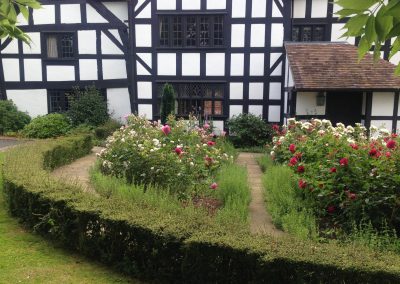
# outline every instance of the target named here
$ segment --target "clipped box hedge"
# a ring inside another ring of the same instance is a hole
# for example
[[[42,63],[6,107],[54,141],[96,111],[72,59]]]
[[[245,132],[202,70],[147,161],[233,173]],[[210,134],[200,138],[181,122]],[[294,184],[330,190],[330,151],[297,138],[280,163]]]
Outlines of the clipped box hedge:
[[[11,213],[44,236],[59,241],[66,247],[116,268],[125,273],[148,280],[165,283],[297,283],[301,282],[330,283],[400,283],[400,256],[393,254],[380,254],[367,249],[302,241],[289,237],[275,239],[268,236],[252,236],[246,231],[236,230],[218,224],[208,217],[194,219],[185,214],[173,215],[142,204],[138,204],[115,198],[108,199],[82,192],[77,186],[53,180],[45,169],[52,169],[88,152],[90,144],[87,137],[76,137],[48,142],[39,142],[30,146],[22,146],[14,149],[6,155],[4,171],[5,192]]]

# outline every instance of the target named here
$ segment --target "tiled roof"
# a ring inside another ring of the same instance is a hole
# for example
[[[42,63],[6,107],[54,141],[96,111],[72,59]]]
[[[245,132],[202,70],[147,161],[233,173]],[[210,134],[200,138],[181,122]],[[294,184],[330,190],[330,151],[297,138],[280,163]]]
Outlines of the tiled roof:
[[[400,89],[400,78],[394,74],[396,66],[382,59],[374,63],[373,55],[369,54],[359,63],[357,47],[346,43],[333,43],[329,42],[307,43],[294,43],[290,42],[285,44],[288,58],[291,68],[296,90],[340,90],[350,89],[377,90]]]

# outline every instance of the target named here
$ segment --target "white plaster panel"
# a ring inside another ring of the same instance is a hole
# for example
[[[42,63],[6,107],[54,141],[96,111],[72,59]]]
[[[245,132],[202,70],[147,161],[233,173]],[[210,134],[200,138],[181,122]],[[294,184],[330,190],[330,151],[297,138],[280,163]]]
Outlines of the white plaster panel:
[[[312,4],[311,17],[314,18],[325,18],[327,17],[328,1],[329,0],[312,0]]]
[[[103,61],[102,59],[103,71],[103,77],[105,80],[112,79],[126,79],[127,77],[126,63],[125,60],[115,59],[104,59]]]
[[[45,115],[48,113],[47,98],[47,90],[43,89],[30,89],[28,90],[7,90],[7,95],[8,99],[12,100],[20,111],[27,112],[32,118],[36,117],[40,115]]]
[[[281,107],[276,105],[271,105],[270,107],[269,105],[268,120],[270,122],[280,122],[281,111]]]
[[[24,59],[24,65],[25,81],[42,81],[42,63],[41,59]]]
[[[136,18],[151,18],[151,3],[149,3],[137,16]]]
[[[264,84],[262,83],[257,83],[259,82],[253,83],[249,83],[249,99],[262,100],[264,96]]]
[[[387,130],[392,131],[392,129],[393,125],[392,120],[371,120],[371,126],[374,126],[380,129],[382,128],[386,128]]]
[[[75,67],[73,66],[59,66],[53,65],[55,66],[47,66],[47,81],[74,81],[75,79]]]
[[[20,81],[20,75],[19,60],[17,59],[2,59],[3,68],[4,76],[5,81]]]
[[[150,120],[153,119],[153,108],[152,104],[139,104],[138,107],[138,114],[139,116],[143,116],[148,119]]]
[[[345,32],[345,31],[341,29],[343,28],[345,24],[337,23],[339,24],[332,24],[331,41],[333,42],[338,41],[342,41],[340,42],[346,41],[351,44],[355,44],[355,38],[353,37],[346,38],[342,38],[342,36]]]
[[[215,135],[220,135],[224,130],[224,121],[218,121],[214,120],[212,121],[213,129],[213,133],[217,134]]]
[[[288,92],[284,92],[284,114],[288,113],[287,112],[288,98]]]
[[[123,21],[129,20],[128,19],[128,8],[127,1],[119,1],[117,2],[102,2],[106,7],[109,11],[110,11],[118,18]]]
[[[130,103],[129,90],[126,88],[111,88],[107,90],[108,111],[113,118],[122,122],[126,122],[122,119],[131,113],[131,107]]]
[[[241,105],[230,105],[230,112],[229,110],[230,114],[230,118],[231,118],[238,115],[243,113],[243,106]]]
[[[396,65],[400,63],[400,52],[396,53],[390,60],[390,62]]]
[[[316,103],[316,98],[318,94],[317,92],[298,92],[297,94],[296,107],[296,115],[325,115],[325,106],[317,106]]]
[[[274,70],[271,74],[271,76],[278,76],[282,75],[282,63],[280,63]]]
[[[280,17],[280,18],[284,16],[282,14],[275,2],[274,0],[272,4],[273,5],[272,8],[272,17]]]
[[[1,51],[2,54],[17,54],[19,53],[18,42],[17,40],[12,40],[7,46],[7,47],[2,50]],[[4,38],[1,42],[3,43],[5,41]]]
[[[182,56],[182,75],[185,76],[200,76],[200,54],[198,53],[183,53]]]
[[[124,54],[122,50],[116,45],[112,42],[110,38],[103,32],[101,32],[101,46],[102,54],[121,54],[119,55]]]
[[[118,30],[116,29],[109,29],[108,31],[112,34],[119,43],[123,44],[123,43]]]
[[[244,47],[245,39],[245,25],[243,24],[233,24],[231,30],[232,28],[231,37],[231,46],[234,47]]]
[[[21,12],[20,14],[18,14],[17,18],[17,22],[19,26],[29,25],[28,24],[28,22],[22,14]]]
[[[251,39],[250,46],[253,47],[264,47],[265,45],[265,25],[263,24],[252,24],[251,27]]]
[[[96,54],[97,51],[96,46],[96,31],[90,30],[86,31],[78,31],[78,46],[79,54]]]
[[[42,5],[42,8],[33,10],[33,20],[35,25],[48,24],[54,24],[55,22],[55,6],[53,5]]]
[[[306,10],[306,0],[294,0],[293,3],[293,18],[305,18]]]
[[[31,38],[31,42],[30,47],[28,44],[24,43],[23,44],[23,50],[24,54],[41,54],[41,46],[40,33],[38,32],[34,32],[36,33],[27,33],[27,35]]]
[[[391,116],[393,115],[394,103],[394,93],[386,92],[375,92],[373,93],[372,104],[372,110],[371,115],[374,116]]]
[[[80,4],[62,4],[64,5],[60,5],[60,11],[61,23],[69,24],[72,23],[81,23],[81,15]]]
[[[206,75],[209,76],[224,76],[225,74],[225,53],[207,53],[206,56]]]
[[[138,61],[136,61],[136,66],[137,70],[136,71],[138,75],[151,75],[151,73]]]
[[[157,0],[157,9],[160,10],[176,10],[176,0]]]
[[[253,18],[262,18],[266,17],[266,0],[253,0],[252,3],[252,12],[251,14]]]
[[[250,54],[250,75],[253,76],[264,76],[264,54],[262,53],[252,53],[254,54]]]
[[[95,59],[81,59],[79,60],[80,76],[80,80],[98,80],[98,71],[97,60]]]
[[[199,0],[182,0],[182,9],[185,10],[199,10],[201,7],[201,1]]]
[[[207,0],[207,9],[209,10],[213,9],[217,10],[222,9],[226,9],[226,0]]]
[[[86,8],[87,20],[88,23],[108,23],[108,21],[95,10],[90,4],[86,4]]]
[[[176,54],[174,53],[160,53],[156,56],[158,56],[157,62],[158,70],[158,75],[166,76],[169,75],[175,76],[176,74]]]
[[[139,47],[151,47],[152,33],[151,35],[152,31],[151,25],[141,24],[136,24],[135,27],[136,35],[135,33],[136,42],[136,46]]]
[[[148,67],[152,68],[152,54],[150,53],[137,53],[136,55],[142,59],[148,66]],[[149,71],[147,71],[142,64],[138,61],[137,62],[137,71],[138,75],[150,75]]]
[[[244,18],[246,14],[246,0],[232,0],[232,18]]]
[[[238,83],[234,82],[236,83],[230,83],[230,99],[240,100],[243,99],[243,83]]]
[[[256,116],[262,117],[263,113],[263,106],[261,105],[249,105],[248,112],[250,114],[252,114]]]
[[[231,57],[231,76],[243,76],[244,74],[244,54],[232,54]]]
[[[137,86],[138,98],[141,99],[151,99],[152,97],[152,82],[137,82]]]
[[[272,67],[276,62],[282,54],[283,53],[271,53],[270,56],[270,67]]]
[[[275,82],[269,84],[269,99],[274,100],[280,100],[281,98],[281,83]]]
[[[283,46],[283,42],[284,34],[283,24],[272,24],[271,27],[271,46],[274,47],[279,47]]]

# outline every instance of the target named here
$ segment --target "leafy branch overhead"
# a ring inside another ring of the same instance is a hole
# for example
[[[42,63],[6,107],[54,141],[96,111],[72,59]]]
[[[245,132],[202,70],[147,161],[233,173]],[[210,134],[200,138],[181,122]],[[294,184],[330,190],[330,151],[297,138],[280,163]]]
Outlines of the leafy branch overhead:
[[[27,43],[31,42],[29,36],[24,33],[21,29],[17,27],[17,17],[20,12],[27,21],[29,17],[29,8],[36,9],[42,8],[39,2],[35,0],[0,0],[0,39],[9,38],[7,37],[19,39]]]
[[[336,13],[340,18],[350,17],[344,28],[345,32],[343,37],[360,37],[359,48],[359,56],[360,60],[372,49],[376,61],[380,58],[382,45],[383,47],[386,41],[391,41],[391,50],[389,59],[400,51],[400,0],[335,0],[335,3],[341,7],[342,9]],[[396,69],[396,74],[400,76],[400,63]]]

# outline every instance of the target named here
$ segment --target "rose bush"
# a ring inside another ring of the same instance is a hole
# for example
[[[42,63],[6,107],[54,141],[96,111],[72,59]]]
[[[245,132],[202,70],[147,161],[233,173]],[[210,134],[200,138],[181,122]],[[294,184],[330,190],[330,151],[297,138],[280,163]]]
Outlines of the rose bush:
[[[152,185],[167,189],[182,196],[187,196],[200,190],[214,190],[218,187],[214,180],[215,174],[223,163],[232,161],[233,157],[224,152],[225,138],[214,135],[209,127],[197,127],[195,122],[192,118],[189,122],[181,120],[177,121],[171,117],[166,125],[160,125],[156,122],[150,122],[142,117],[131,115],[127,117],[127,125],[123,126],[110,137],[107,141],[106,149],[99,154],[102,173],[126,179],[128,183]]]
[[[277,134],[273,140],[274,145],[271,154],[275,161],[287,165],[293,169],[294,176],[297,181],[297,187],[300,197],[308,200],[307,204],[312,204],[313,209],[320,220],[320,229],[332,230],[336,233],[350,230],[354,223],[369,222],[378,229],[386,225],[400,233],[400,142],[396,134],[392,134],[385,129],[370,128],[370,135],[367,135],[367,129],[359,123],[354,127],[339,124],[334,128],[329,121],[316,119],[309,122],[301,122],[289,118],[288,125],[281,129],[275,128]]]

